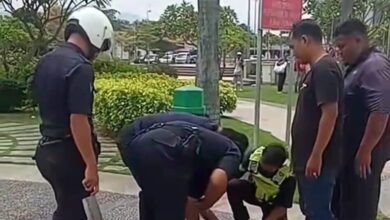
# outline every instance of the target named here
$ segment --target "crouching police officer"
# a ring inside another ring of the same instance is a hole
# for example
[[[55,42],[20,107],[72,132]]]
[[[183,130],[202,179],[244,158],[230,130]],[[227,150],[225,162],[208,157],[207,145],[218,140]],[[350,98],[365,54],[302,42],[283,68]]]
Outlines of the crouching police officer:
[[[93,7],[86,7],[74,12],[69,18],[65,28],[65,43],[46,54],[40,61],[37,66],[33,81],[33,87],[40,112],[41,121],[40,130],[42,136],[34,156],[39,170],[44,178],[49,182],[53,189],[58,206],[53,215],[54,220],[83,220],[87,219],[82,202],[83,198],[97,193],[99,189],[99,183],[97,169],[97,159],[100,149],[97,139],[93,132],[93,127],[91,118],[93,102],[93,92],[94,74],[91,62],[99,52],[109,50],[113,31],[112,25],[104,13]]]
[[[184,117],[182,113],[170,113],[149,116],[139,119],[121,132],[119,139],[119,147],[123,161],[128,166],[141,189],[140,196],[140,220],[184,220],[188,195],[197,199],[197,207],[201,210],[205,210],[210,207],[225,193],[228,181],[238,170],[241,157],[240,149],[228,138],[214,131],[218,126],[210,124],[208,119],[188,114]]]
[[[290,172],[290,168],[285,165],[288,155],[287,151],[282,145],[276,144],[271,144],[265,147],[261,147],[255,150],[250,154],[249,159],[243,162],[243,166],[247,167],[247,173],[240,179],[234,179],[229,182],[227,191],[228,199],[232,209],[235,220],[249,220],[250,217],[246,208],[243,203],[244,201],[250,204],[262,207],[263,216],[263,220],[283,220],[287,219],[287,209],[292,207],[294,192],[295,192],[296,182]]]

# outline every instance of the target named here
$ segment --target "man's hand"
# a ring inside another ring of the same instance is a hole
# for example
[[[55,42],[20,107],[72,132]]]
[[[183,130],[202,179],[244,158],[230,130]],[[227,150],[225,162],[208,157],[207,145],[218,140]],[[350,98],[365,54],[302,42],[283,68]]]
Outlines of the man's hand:
[[[361,148],[360,148],[357,153],[355,160],[356,172],[359,177],[365,179],[371,174],[371,160],[372,160],[370,151],[364,150]]]
[[[318,154],[312,154],[309,159],[306,165],[306,169],[305,173],[306,177],[317,178],[321,175],[322,163],[322,155]]]
[[[91,192],[92,197],[93,196],[96,195],[99,191],[99,178],[98,174],[97,167],[92,165],[93,166],[87,166],[85,170],[85,177],[82,183],[86,191]]]

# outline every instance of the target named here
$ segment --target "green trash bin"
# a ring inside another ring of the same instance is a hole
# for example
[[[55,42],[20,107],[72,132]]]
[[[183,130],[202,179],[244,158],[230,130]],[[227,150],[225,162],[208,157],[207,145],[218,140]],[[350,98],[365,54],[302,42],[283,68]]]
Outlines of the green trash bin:
[[[177,88],[174,93],[172,112],[185,112],[201,116],[205,116],[206,115],[206,111],[204,103],[204,93],[203,89],[195,86],[186,86],[178,88]]]

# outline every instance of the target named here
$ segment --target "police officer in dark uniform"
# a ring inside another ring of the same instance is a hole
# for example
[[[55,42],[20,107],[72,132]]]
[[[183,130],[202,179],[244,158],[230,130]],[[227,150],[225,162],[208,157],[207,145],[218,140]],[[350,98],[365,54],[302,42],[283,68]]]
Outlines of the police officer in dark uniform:
[[[188,114],[179,113],[170,113],[149,116],[139,119],[121,132],[118,145],[124,163],[128,166],[141,189],[140,196],[140,220],[185,220],[185,211],[188,197],[197,199],[196,205],[199,210],[208,210],[226,191],[228,180],[238,172],[241,155],[240,150],[233,141],[215,131],[219,127],[207,119]]]
[[[100,152],[100,148],[96,136],[93,132],[92,116],[94,74],[91,62],[99,52],[109,50],[113,33],[112,25],[104,13],[93,7],[85,7],[76,11],[70,16],[65,29],[65,38],[67,42],[47,53],[40,61],[37,66],[33,82],[34,93],[38,104],[41,120],[40,130],[42,137],[39,143],[34,157],[39,170],[44,178],[49,182],[53,189],[58,207],[53,214],[53,220],[87,220],[81,199],[98,193],[99,183],[97,169],[97,157]]]

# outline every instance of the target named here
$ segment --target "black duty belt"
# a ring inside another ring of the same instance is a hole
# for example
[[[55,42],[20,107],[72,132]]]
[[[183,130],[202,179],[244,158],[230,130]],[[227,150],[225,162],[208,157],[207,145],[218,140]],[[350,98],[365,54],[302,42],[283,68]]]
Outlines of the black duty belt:
[[[71,135],[67,135],[64,137],[60,138],[46,137],[44,136],[39,140],[38,147],[42,147],[47,146],[54,144],[73,140],[72,136]],[[101,152],[101,146],[95,133],[92,133],[91,137],[92,141],[93,148],[96,155],[99,155]]]
[[[138,137],[148,132],[156,129],[163,128],[169,130],[173,132],[179,137],[180,137],[180,141],[176,144],[185,148],[194,148],[195,151],[198,151],[199,145],[200,147],[199,131],[198,127],[181,124],[160,123],[156,123],[148,128],[142,130],[138,132],[131,138],[130,139],[128,144],[129,144]]]

